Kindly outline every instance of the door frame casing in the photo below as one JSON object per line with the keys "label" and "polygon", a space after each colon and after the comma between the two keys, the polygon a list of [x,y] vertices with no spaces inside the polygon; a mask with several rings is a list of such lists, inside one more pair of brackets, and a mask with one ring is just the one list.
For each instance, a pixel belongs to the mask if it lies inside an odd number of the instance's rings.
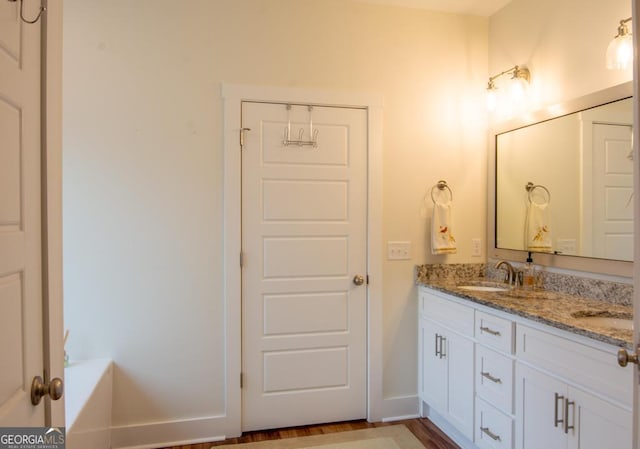
{"label": "door frame casing", "polygon": [[309,103],[326,106],[364,108],[367,112],[367,261],[369,281],[367,292],[367,420],[378,421],[382,419],[383,390],[382,375],[383,364],[382,329],[382,118],[382,97],[374,94],[311,89],[222,84],[221,90],[224,106],[224,259],[225,360],[226,379],[225,383],[227,435],[240,435],[242,426],[242,400],[240,380],[242,362],[241,305],[241,271],[239,261],[241,249],[241,152],[240,147],[241,101]]}

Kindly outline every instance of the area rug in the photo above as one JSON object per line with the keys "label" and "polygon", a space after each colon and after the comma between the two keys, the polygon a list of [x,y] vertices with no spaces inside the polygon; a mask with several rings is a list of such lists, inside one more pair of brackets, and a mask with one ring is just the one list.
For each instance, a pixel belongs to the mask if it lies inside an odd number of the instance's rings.
{"label": "area rug", "polygon": [[248,443],[225,445],[212,447],[212,449],[424,449],[424,447],[416,437],[402,424],[382,427],[318,435]]}

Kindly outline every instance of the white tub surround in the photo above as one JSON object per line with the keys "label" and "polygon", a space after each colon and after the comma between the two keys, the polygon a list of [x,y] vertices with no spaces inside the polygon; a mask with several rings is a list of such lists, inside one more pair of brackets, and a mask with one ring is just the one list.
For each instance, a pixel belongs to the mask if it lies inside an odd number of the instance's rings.
{"label": "white tub surround", "polygon": [[111,449],[111,429],[113,366],[111,359],[95,359],[91,360],[73,362],[65,368],[66,402],[66,427],[67,433],[66,444],[67,449]]}

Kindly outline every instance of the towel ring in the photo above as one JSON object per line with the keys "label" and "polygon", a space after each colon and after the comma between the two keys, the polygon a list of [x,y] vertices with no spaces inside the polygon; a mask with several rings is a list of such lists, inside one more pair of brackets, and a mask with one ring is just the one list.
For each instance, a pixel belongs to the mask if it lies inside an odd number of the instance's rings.
{"label": "towel ring", "polygon": [[431,190],[431,197],[434,204],[436,203],[436,198],[435,200],[434,192],[436,188],[441,191],[444,191],[445,189],[449,191],[450,201],[452,201],[452,192],[446,181],[442,180],[439,180],[436,185],[433,186]]}
{"label": "towel ring", "polygon": [[549,191],[545,186],[541,185],[536,185],[531,182],[528,182],[525,187],[528,193],[528,199],[530,203],[534,203],[535,201],[533,199],[532,195],[534,190],[536,189],[540,189],[546,192],[547,197],[547,201],[544,203],[535,203],[542,205],[550,203],[551,199],[551,196]]}

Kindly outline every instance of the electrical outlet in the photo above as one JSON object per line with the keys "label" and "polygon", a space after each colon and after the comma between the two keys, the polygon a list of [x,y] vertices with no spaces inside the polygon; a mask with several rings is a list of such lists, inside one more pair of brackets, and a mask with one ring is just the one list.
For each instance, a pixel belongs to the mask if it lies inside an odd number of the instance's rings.
{"label": "electrical outlet", "polygon": [[411,242],[405,241],[388,241],[387,246],[388,251],[387,258],[389,260],[411,260]]}
{"label": "electrical outlet", "polygon": [[482,240],[479,238],[475,238],[471,240],[472,244],[472,249],[471,256],[474,257],[481,257],[482,255]]}
{"label": "electrical outlet", "polygon": [[575,255],[577,250],[577,243],[576,239],[558,239],[556,246],[557,247],[556,251],[561,254]]}

